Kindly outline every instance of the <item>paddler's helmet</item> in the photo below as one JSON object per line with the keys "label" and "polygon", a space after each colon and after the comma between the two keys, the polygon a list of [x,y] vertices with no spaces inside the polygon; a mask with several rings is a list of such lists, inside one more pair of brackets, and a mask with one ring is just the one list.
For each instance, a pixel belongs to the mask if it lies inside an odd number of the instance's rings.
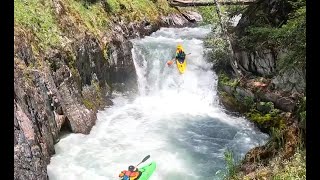
{"label": "paddler's helmet", "polygon": [[182,50],[182,45],[180,44],[177,45],[177,50]]}
{"label": "paddler's helmet", "polygon": [[132,165],[131,164],[128,168],[129,171],[134,171],[135,167]]}

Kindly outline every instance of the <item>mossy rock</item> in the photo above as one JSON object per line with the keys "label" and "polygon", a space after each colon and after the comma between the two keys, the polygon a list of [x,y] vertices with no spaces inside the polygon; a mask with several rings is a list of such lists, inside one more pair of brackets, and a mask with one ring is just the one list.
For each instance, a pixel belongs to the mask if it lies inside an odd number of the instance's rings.
{"label": "mossy rock", "polygon": [[257,110],[259,110],[261,112],[265,114],[270,112],[270,111],[274,109],[274,104],[271,102],[259,102],[257,105]]}
{"label": "mossy rock", "polygon": [[236,98],[232,97],[234,96],[227,94],[229,93],[224,92],[220,92],[219,94],[221,102],[229,111],[231,111],[243,113],[247,111],[247,108],[236,100]]}
{"label": "mossy rock", "polygon": [[256,110],[252,110],[248,113],[246,113],[247,118],[257,124],[258,126],[263,132],[270,133],[271,128],[283,128],[285,125],[284,120],[282,117],[275,113],[270,113],[264,114]]}

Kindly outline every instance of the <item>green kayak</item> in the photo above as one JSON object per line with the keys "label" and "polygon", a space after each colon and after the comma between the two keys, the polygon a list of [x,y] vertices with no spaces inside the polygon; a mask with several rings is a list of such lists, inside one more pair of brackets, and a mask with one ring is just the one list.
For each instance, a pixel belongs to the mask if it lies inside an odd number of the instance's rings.
{"label": "green kayak", "polygon": [[139,170],[142,174],[141,175],[138,179],[139,180],[148,180],[152,174],[155,170],[156,168],[156,164],[155,162],[151,162],[151,163],[147,165],[142,167],[143,168],[139,168]]}

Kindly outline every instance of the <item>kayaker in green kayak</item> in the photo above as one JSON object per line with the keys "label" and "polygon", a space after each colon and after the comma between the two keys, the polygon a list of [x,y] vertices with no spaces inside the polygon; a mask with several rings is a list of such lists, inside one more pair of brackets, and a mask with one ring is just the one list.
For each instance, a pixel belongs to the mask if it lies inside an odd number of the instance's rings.
{"label": "kayaker in green kayak", "polygon": [[128,168],[128,170],[123,170],[119,175],[119,177],[123,180],[137,180],[141,174],[141,172],[137,169],[139,168],[137,168],[132,165],[131,164]]}
{"label": "kayaker in green kayak", "polygon": [[129,165],[128,170],[125,170],[120,173],[119,176],[121,179],[122,180],[138,180],[136,179],[143,180],[148,180],[155,170],[156,168],[156,163],[154,162],[152,162],[139,169],[136,167],[138,166],[142,163],[146,161],[146,160],[150,158],[150,155],[148,155],[136,166]]}

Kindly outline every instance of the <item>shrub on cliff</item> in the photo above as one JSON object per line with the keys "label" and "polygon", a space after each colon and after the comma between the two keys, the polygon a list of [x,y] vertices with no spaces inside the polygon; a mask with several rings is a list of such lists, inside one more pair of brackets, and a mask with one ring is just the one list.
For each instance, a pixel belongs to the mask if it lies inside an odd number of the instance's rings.
{"label": "shrub on cliff", "polygon": [[[288,20],[279,23],[278,26],[274,26],[271,22],[267,23],[264,21],[257,21],[253,24],[246,28],[246,35],[242,37],[239,42],[242,47],[249,49],[280,49],[285,51],[285,55],[282,57],[278,63],[278,68],[283,69],[291,67],[300,67],[305,68],[306,48],[306,0],[300,0],[294,1],[292,0],[287,1],[291,6],[292,12],[288,14]],[[262,13],[261,17],[263,20],[264,16]]]}

